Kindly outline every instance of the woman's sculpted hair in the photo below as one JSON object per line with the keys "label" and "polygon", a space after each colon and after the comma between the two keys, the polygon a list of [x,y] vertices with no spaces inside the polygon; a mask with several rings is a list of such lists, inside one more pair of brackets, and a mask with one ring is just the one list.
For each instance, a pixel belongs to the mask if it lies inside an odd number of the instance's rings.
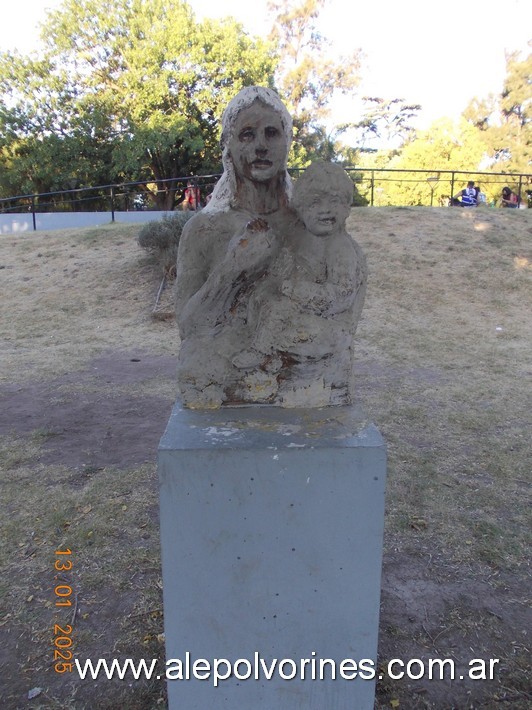
{"label": "woman's sculpted hair", "polygon": [[[234,166],[229,150],[229,144],[232,137],[237,117],[239,113],[257,101],[266,105],[278,113],[283,127],[287,145],[287,155],[292,141],[292,118],[276,92],[264,87],[253,86],[244,88],[230,101],[225,110],[222,119],[222,132],[220,144],[222,149],[222,162],[224,171],[213,192],[211,198],[203,212],[225,211],[234,206],[237,184]],[[291,197],[292,185],[290,177],[285,167],[283,183],[284,191],[288,201]]]}

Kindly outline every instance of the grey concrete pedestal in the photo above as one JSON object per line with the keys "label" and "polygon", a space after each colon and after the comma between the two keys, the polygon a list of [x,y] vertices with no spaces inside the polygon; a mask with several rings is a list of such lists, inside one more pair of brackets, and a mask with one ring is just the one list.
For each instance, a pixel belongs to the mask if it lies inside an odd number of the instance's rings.
{"label": "grey concrete pedestal", "polygon": [[[353,676],[354,665],[341,661],[369,659],[376,666],[386,466],[385,448],[378,430],[351,406],[306,410],[258,406],[205,411],[184,410],[176,404],[159,448],[159,464],[165,631],[167,660],[178,658],[183,679],[168,681],[170,710],[296,710],[371,710],[374,700],[374,681]],[[234,673],[214,687],[215,658],[238,663]],[[278,659],[271,680],[266,679],[274,659]],[[219,675],[227,674],[227,664],[218,663]],[[196,667],[201,680],[194,678],[193,663],[204,658]],[[362,676],[371,675],[371,666],[366,662]],[[320,660],[325,680],[320,681]],[[337,678],[331,679],[334,664]]]}

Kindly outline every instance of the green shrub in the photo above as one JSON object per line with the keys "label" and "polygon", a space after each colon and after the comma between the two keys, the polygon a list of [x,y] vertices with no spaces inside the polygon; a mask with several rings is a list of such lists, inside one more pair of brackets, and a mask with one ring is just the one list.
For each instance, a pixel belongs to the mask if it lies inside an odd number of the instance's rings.
{"label": "green shrub", "polygon": [[175,273],[175,266],[179,242],[184,225],[188,220],[196,214],[195,212],[173,212],[168,215],[164,215],[161,220],[156,220],[146,223],[142,228],[138,237],[138,244],[144,249],[154,256],[160,264],[165,274],[170,274]]}

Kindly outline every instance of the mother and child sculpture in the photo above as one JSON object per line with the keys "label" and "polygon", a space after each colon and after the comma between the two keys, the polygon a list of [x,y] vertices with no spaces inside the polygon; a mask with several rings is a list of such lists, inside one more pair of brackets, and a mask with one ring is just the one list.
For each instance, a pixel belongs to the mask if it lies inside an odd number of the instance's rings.
{"label": "mother and child sculpture", "polygon": [[268,404],[286,407],[314,407],[349,404],[353,401],[353,339],[364,301],[366,285],[366,266],[363,252],[344,228],[353,199],[353,183],[345,171],[333,163],[313,162],[293,184],[287,170],[287,158],[292,138],[292,119],[275,91],[261,87],[248,87],[239,92],[227,106],[222,119],[221,149],[224,171],[207,206],[185,224],[177,258],[176,308],[181,344],[178,361],[178,382],[184,407],[196,409],[218,408],[223,405]]}

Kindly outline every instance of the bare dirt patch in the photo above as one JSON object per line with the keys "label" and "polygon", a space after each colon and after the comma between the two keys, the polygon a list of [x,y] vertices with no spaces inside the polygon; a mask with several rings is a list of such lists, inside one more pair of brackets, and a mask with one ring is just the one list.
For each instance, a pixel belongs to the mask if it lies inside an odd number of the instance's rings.
{"label": "bare dirt patch", "polygon": [[143,393],[141,385],[163,378],[173,378],[176,359],[169,356],[149,356],[137,351],[129,353],[118,352],[93,359],[86,369],[43,382],[0,386],[0,396],[3,406],[0,416],[0,435],[16,435],[37,432],[41,439],[41,452],[35,464],[61,464],[75,469],[99,466],[131,466],[154,461],[159,441],[174,400],[173,396],[151,396]]}
{"label": "bare dirt patch", "polygon": [[[357,336],[357,381],[360,401],[388,443],[389,471],[379,655],[383,678],[377,683],[378,708],[530,708],[529,642],[530,616],[529,539],[531,319],[530,313],[532,216],[528,211],[367,208],[353,210],[350,228],[366,251],[370,269],[367,301]],[[58,675],[53,668],[52,627],[56,621],[74,624],[74,653],[77,658],[164,658],[155,452],[176,395],[174,371],[179,342],[174,324],[151,317],[161,274],[135,243],[138,227],[114,225],[106,228],[4,237],[0,240],[0,273],[5,284],[0,331],[1,378],[0,450],[2,515],[0,601],[0,700],[3,708],[164,708],[164,681],[80,681],[76,673]],[[383,670],[389,659],[454,659],[458,677],[472,658],[500,658],[494,680],[391,680]],[[76,602],[69,610],[54,608],[54,550],[70,547],[75,568],[60,581],[73,587]]]}

